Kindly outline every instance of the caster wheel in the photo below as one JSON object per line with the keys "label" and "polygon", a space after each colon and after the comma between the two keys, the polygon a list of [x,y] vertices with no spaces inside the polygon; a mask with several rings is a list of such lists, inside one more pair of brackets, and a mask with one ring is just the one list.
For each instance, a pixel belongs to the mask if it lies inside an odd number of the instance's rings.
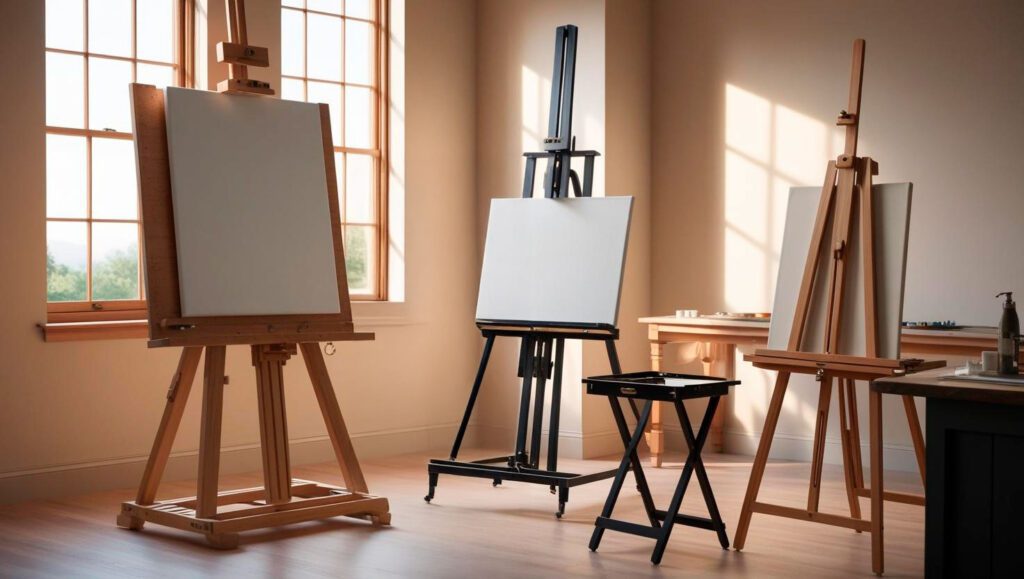
{"label": "caster wheel", "polygon": [[492,483],[492,487],[497,487],[501,485],[502,483],[503,482],[499,479],[495,479]]}
{"label": "caster wheel", "polygon": [[431,502],[432,498],[433,497],[427,496],[425,496],[424,499],[425,502],[429,504]]}

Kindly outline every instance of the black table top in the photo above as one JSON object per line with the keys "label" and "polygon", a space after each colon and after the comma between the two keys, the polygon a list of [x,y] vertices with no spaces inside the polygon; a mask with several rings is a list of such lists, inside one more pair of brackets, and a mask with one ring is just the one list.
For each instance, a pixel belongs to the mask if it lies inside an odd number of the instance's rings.
{"label": "black table top", "polygon": [[871,384],[871,389],[883,393],[928,397],[929,398],[982,402],[998,404],[1024,405],[1024,386],[997,384],[980,381],[971,381],[951,380],[946,377],[954,373],[952,368],[944,368],[896,377],[887,377],[874,380]]}
{"label": "black table top", "polygon": [[623,397],[636,399],[668,401],[727,395],[730,387],[741,383],[736,380],[730,380],[720,377],[662,372],[648,371],[584,378],[588,394]]}

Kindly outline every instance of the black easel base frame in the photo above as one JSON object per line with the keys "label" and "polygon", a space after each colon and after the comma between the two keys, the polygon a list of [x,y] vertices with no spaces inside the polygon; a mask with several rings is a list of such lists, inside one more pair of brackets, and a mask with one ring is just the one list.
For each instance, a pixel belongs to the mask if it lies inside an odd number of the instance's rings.
{"label": "black easel base frame", "polygon": [[[562,365],[565,339],[598,340],[605,342],[612,374],[622,373],[614,341],[618,338],[618,330],[613,328],[538,327],[534,326],[519,327],[485,323],[478,323],[486,342],[477,374],[461,424],[448,460],[432,459],[428,464],[428,494],[423,498],[428,502],[433,500],[440,474],[490,479],[495,487],[505,481],[522,482],[549,486],[552,492],[558,494],[558,509],[555,514],[559,519],[564,514],[570,488],[614,477],[618,468],[584,475],[557,471],[558,435],[560,410]],[[497,336],[521,338],[522,342],[520,353],[519,374],[523,380],[515,453],[511,455],[489,458],[468,462],[456,460],[476,401],[495,340]],[[550,378],[552,383],[546,468],[541,469],[539,464],[546,381]],[[533,401],[533,421],[530,449],[526,448],[532,395]],[[640,416],[634,402],[629,401],[635,417]],[[619,407],[617,422],[623,415]]]}

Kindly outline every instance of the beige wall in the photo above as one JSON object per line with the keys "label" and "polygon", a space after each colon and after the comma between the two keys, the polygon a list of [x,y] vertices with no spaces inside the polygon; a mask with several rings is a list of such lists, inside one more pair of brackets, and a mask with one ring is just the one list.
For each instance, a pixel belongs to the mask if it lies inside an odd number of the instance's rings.
{"label": "beige wall", "polygon": [[[994,325],[1001,310],[993,294],[1006,289],[1024,290],[1024,271],[1018,263],[1024,198],[1018,176],[1019,154],[1024,148],[1024,109],[1019,104],[1024,85],[1023,3],[1011,1],[985,2],[869,0],[852,5],[836,1],[656,1],[654,11],[654,75],[652,296],[656,312],[685,308],[769,311],[789,185],[820,185],[826,163],[841,147],[833,118],[846,105],[852,39],[867,39],[860,152],[879,161],[881,182],[915,182],[908,263],[905,318]],[[727,449],[750,452],[760,431],[770,389],[770,376],[741,363],[739,373],[745,383],[735,391],[727,424]],[[807,458],[817,392],[813,382],[792,384],[775,445],[778,457]],[[903,410],[893,401],[886,401],[886,437],[892,466],[912,466]],[[693,356],[694,351],[678,349],[667,353],[679,363]],[[833,429],[829,453],[836,458],[838,445]],[[862,417],[867,415],[862,384]]]}
{"label": "beige wall", "polygon": [[[478,266],[475,177],[472,164],[475,136],[475,4],[468,0],[407,0],[407,15],[396,9],[397,27],[406,26],[404,37],[396,37],[396,68],[402,68],[408,98],[393,120],[404,125],[394,157],[401,162],[392,180],[405,194],[404,210],[409,216],[405,235],[406,303],[355,305],[357,327],[377,332],[376,342],[339,344],[338,355],[326,358],[351,432],[363,456],[444,447],[450,443],[481,344],[472,324]],[[0,357],[0,501],[136,484],[157,425],[178,351],[146,348],[144,340],[61,343],[42,343],[35,325],[45,320],[45,261],[43,1],[0,2],[0,128],[0,214],[1,328]],[[228,373],[232,379],[226,393],[223,441],[225,471],[259,468],[254,377],[246,348],[228,348]],[[293,359],[286,368],[289,423],[295,463],[329,459],[332,455],[301,360]],[[199,403],[194,395],[185,416],[167,478],[194,478]],[[277,0],[248,1],[251,41],[277,47]]]}

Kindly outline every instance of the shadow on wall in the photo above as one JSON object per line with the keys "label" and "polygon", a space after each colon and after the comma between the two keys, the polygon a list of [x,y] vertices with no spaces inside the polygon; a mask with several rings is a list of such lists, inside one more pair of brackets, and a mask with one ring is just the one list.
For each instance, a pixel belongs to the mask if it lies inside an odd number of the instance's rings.
{"label": "shadow on wall", "polygon": [[[843,134],[838,128],[728,82],[725,86],[724,207],[724,297],[727,310],[738,312],[771,312],[784,228],[789,189],[794,186],[814,185],[823,182],[827,162],[843,150]],[[743,396],[734,401],[733,418],[744,432],[759,432],[767,409],[776,373],[742,366],[744,384],[758,388],[744,388]],[[787,422],[805,424],[809,432],[814,427],[816,415],[815,396],[788,397],[784,412],[792,416]]]}

